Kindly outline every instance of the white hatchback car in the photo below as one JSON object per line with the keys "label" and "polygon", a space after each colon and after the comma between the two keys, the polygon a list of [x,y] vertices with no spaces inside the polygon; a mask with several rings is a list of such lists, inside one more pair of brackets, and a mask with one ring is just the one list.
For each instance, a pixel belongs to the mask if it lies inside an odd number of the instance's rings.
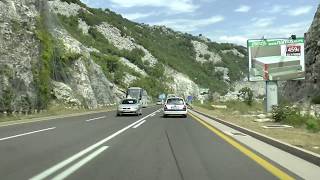
{"label": "white hatchback car", "polygon": [[177,97],[171,97],[166,100],[163,111],[164,112],[163,116],[166,117],[169,115],[177,115],[185,117],[187,117],[187,106],[183,98]]}

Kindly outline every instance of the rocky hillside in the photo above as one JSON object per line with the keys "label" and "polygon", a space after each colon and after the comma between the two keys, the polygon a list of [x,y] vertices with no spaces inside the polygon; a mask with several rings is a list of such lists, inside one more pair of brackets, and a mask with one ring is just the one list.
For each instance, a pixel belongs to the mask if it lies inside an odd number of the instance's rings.
{"label": "rocky hillside", "polygon": [[38,38],[36,37],[35,32],[37,28],[37,20],[40,15],[40,9],[42,9],[42,4],[35,0],[33,1],[0,1],[0,110],[9,110],[13,109],[17,111],[24,108],[35,107],[42,108],[47,101],[45,97],[40,96],[42,90],[39,86],[39,82],[45,79],[40,79],[40,76],[34,76],[35,74],[44,73],[39,71],[43,65],[39,63],[40,53],[40,43]]}
{"label": "rocky hillside", "polygon": [[284,91],[284,96],[296,102],[298,101],[303,102],[308,102],[313,99],[320,98],[320,6],[319,6],[315,15],[312,23],[308,31],[305,35],[305,53],[306,79],[303,81],[292,81],[285,84]]}
{"label": "rocky hillside", "polygon": [[95,108],[115,103],[124,96],[125,89],[130,86],[139,86],[145,88],[152,98],[163,92],[172,92],[182,96],[191,95],[198,96],[200,87],[209,88],[213,92],[224,94],[229,90],[233,83],[243,78],[246,71],[246,48],[230,44],[218,44],[207,39],[202,36],[196,37],[189,34],[174,31],[163,26],[152,26],[132,22],[109,10],[95,9],[88,7],[79,0],[53,0],[49,1],[27,0],[1,0],[0,6],[0,111],[31,111],[44,109],[52,102],[78,107]]}

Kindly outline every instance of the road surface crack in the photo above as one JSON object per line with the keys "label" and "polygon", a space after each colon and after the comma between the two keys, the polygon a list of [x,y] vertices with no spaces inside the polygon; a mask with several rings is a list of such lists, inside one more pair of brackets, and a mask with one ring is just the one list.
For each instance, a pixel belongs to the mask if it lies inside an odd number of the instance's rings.
{"label": "road surface crack", "polygon": [[167,131],[165,131],[166,136],[168,141],[169,146],[173,157],[178,170],[179,174],[181,178],[181,180],[184,180],[184,177],[182,172],[181,167],[180,167],[175,154],[173,148],[169,137]]}

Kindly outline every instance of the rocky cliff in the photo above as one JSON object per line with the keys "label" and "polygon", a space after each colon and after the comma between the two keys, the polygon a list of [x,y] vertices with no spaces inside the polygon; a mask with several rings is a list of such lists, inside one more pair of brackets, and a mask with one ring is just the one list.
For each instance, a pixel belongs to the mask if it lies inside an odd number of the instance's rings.
{"label": "rocky cliff", "polygon": [[21,0],[17,1],[9,0],[2,0],[0,3],[0,111],[16,111],[29,110],[30,107],[42,106],[39,100],[37,84],[33,73],[36,67],[35,64],[40,64],[39,60],[40,54],[39,50],[40,46],[40,42],[35,35],[35,31],[38,17],[42,8],[42,3],[40,3],[36,0]]}
{"label": "rocky cliff", "polygon": [[198,97],[200,88],[210,88],[213,93],[227,93],[232,83],[245,77],[246,61],[246,51],[244,47],[237,46],[230,44],[219,44],[206,39],[175,31],[163,26],[151,26],[132,22],[113,12],[108,9],[103,10],[90,8],[78,0],[0,0],[0,111],[19,112],[31,112],[47,108],[51,102],[73,107],[95,108],[116,103],[124,94],[126,88],[130,86],[140,86],[146,89],[151,97],[155,97],[159,94],[165,92],[175,93],[181,96],[193,95]]}
{"label": "rocky cliff", "polygon": [[305,35],[305,58],[306,76],[305,80],[301,81],[291,81],[285,84],[283,94],[288,98],[296,102],[298,101],[305,102],[309,102],[309,100],[317,96],[320,96],[320,6],[319,6],[315,15],[312,23],[308,31]]}

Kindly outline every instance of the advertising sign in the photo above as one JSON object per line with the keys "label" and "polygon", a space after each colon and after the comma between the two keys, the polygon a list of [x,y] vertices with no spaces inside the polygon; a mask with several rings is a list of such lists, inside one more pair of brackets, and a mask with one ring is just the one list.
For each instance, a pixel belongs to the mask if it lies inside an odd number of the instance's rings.
{"label": "advertising sign", "polygon": [[161,94],[157,97],[161,100],[165,100],[166,99],[166,95],[165,94]]}
{"label": "advertising sign", "polygon": [[191,95],[187,96],[187,103],[191,103],[193,100],[193,96],[189,96]]}
{"label": "advertising sign", "polygon": [[249,81],[258,81],[281,80],[295,80],[304,79],[305,73],[304,48],[304,38],[289,39],[281,38],[275,39],[251,39],[247,41],[249,61]]}

